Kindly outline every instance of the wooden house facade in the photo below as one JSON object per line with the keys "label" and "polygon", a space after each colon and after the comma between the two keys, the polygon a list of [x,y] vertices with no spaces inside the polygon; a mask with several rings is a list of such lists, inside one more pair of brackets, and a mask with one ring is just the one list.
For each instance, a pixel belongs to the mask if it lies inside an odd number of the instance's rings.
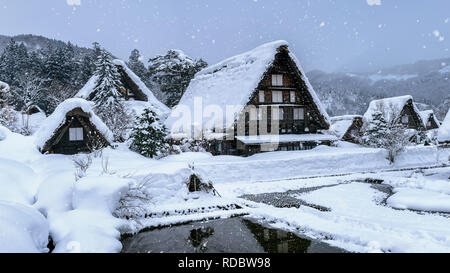
{"label": "wooden house facade", "polygon": [[88,153],[94,150],[108,146],[113,142],[112,133],[100,119],[96,116],[92,110],[92,103],[81,99],[69,99],[59,105],[53,114],[46,119],[36,134],[36,143],[39,149],[43,153],[71,155],[81,153]]}
{"label": "wooden house facade", "polygon": [[[274,151],[304,150],[313,148],[321,144],[328,145],[337,140],[335,136],[324,133],[330,126],[329,118],[321,103],[307,79],[296,58],[290,51],[285,41],[277,41],[259,47],[253,50],[228,59],[220,63],[207,68],[197,74],[189,86],[179,105],[187,106],[196,111],[192,103],[195,97],[202,98],[205,107],[212,105],[217,106],[225,112],[228,105],[241,105],[232,121],[217,119],[212,126],[203,123],[203,128],[197,129],[203,132],[203,136],[211,142],[211,152],[216,155],[239,155],[248,156],[259,152]],[[169,117],[168,128],[172,125]]]}

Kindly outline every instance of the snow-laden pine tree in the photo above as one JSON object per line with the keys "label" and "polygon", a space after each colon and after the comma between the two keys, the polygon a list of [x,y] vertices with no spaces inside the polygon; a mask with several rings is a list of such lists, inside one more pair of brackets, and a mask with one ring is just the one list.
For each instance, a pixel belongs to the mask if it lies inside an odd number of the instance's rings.
{"label": "snow-laden pine tree", "polygon": [[126,138],[127,132],[132,121],[132,114],[125,106],[122,99],[121,89],[123,89],[121,81],[121,76],[113,62],[113,58],[106,50],[102,49],[96,64],[96,70],[94,74],[98,79],[93,91],[94,96],[92,100],[95,104],[95,108],[97,113],[111,130],[113,133],[116,141],[124,141]]}
{"label": "snow-laden pine tree", "polygon": [[152,83],[152,87],[156,92],[156,96],[167,105],[171,107],[176,105],[179,101],[196,73],[208,65],[202,60],[195,60],[189,57],[179,50],[169,50],[165,56],[158,56],[149,60],[149,65],[148,69],[149,75],[149,79]]}
{"label": "snow-laden pine tree", "polygon": [[129,60],[127,64],[130,69],[140,78],[144,80],[145,80],[146,77],[148,72],[147,69],[142,61],[142,57],[139,51],[140,50],[135,49],[131,51],[131,56],[130,54]]}
{"label": "snow-laden pine tree", "polygon": [[130,149],[144,156],[152,158],[159,155],[163,153],[167,150],[168,146],[166,139],[167,135],[167,131],[164,125],[160,120],[155,112],[150,109],[145,109],[142,115],[137,118],[134,125],[130,138],[132,141],[130,145]]}
{"label": "snow-laden pine tree", "polygon": [[386,116],[380,111],[375,111],[372,115],[372,119],[363,129],[363,135],[361,138],[361,143],[365,145],[370,147],[386,149],[388,152],[388,160],[392,163],[394,163],[396,157],[410,142],[411,135],[409,135],[407,129],[402,125],[395,122],[387,121],[384,116]]}

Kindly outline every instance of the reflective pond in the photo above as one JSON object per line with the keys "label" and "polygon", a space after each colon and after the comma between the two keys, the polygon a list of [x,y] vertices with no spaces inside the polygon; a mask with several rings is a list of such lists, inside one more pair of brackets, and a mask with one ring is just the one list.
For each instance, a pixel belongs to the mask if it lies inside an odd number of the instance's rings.
{"label": "reflective pond", "polygon": [[305,238],[293,233],[267,227],[247,218],[237,218],[223,219],[192,223],[156,229],[145,231],[122,240],[123,248],[122,252],[127,253],[327,253],[346,252],[343,250],[321,242]]}

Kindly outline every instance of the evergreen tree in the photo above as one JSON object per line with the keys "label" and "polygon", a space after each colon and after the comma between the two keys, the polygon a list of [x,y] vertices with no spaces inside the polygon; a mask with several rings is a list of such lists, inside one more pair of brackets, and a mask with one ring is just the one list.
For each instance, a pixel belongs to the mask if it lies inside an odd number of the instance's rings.
{"label": "evergreen tree", "polygon": [[130,138],[132,142],[130,146],[130,149],[144,156],[152,158],[162,153],[168,145],[166,141],[167,132],[165,126],[159,119],[156,113],[149,109],[145,109],[143,113],[135,122]]}
{"label": "evergreen tree", "polygon": [[202,60],[194,60],[187,56],[182,51],[176,50],[169,50],[165,56],[158,56],[149,60],[149,78],[153,84],[152,87],[159,90],[156,95],[160,99],[166,104],[171,107],[177,105],[190,82],[196,73],[208,65]]}
{"label": "evergreen tree", "polygon": [[94,95],[93,100],[98,107],[107,108],[115,107],[118,104],[120,104],[119,99],[121,96],[120,90],[123,88],[121,81],[121,76],[117,68],[113,62],[113,58],[106,50],[102,50],[97,60],[96,66],[96,70],[94,74],[98,79],[95,86],[93,91]]}
{"label": "evergreen tree", "polygon": [[139,77],[144,80],[147,75],[148,72],[145,66],[142,61],[141,62],[142,57],[140,53],[137,49],[132,50],[132,51],[127,64],[130,69]]}
{"label": "evergreen tree", "polygon": [[122,89],[121,76],[113,62],[112,56],[105,50],[103,49],[98,58],[94,75],[98,77],[96,84],[93,91],[94,96],[92,100],[95,104],[97,113],[112,131],[116,141],[124,141],[132,119],[132,115],[122,102],[122,96],[120,90]]}
{"label": "evergreen tree", "polygon": [[9,43],[5,49],[0,57],[0,80],[8,83],[12,86],[18,85],[19,81],[18,76],[27,72],[28,58],[28,52],[23,44],[18,45],[12,38]]}

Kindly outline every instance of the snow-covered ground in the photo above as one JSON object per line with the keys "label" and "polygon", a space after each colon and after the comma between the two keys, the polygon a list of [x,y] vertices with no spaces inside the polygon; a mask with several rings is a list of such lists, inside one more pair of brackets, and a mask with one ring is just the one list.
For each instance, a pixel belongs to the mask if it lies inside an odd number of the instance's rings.
{"label": "snow-covered ground", "polygon": [[[207,153],[186,153],[157,160],[145,158],[128,150],[124,145],[104,150],[102,154],[91,155],[91,166],[76,179],[74,159],[89,160],[89,156],[42,155],[37,151],[34,136],[26,137],[1,129],[3,137],[0,146],[0,252],[46,252],[49,235],[55,245],[54,252],[117,252],[121,251],[120,233],[135,232],[147,226],[162,226],[176,223],[246,214],[270,220],[278,228],[297,229],[306,234],[351,251],[383,251],[402,252],[415,251],[450,252],[450,218],[444,213],[449,211],[449,184],[450,168],[442,166],[449,163],[450,150],[419,146],[409,148],[390,166],[384,151],[342,143],[335,147],[319,147],[310,151],[278,152],[259,154],[246,158],[227,156],[214,157]],[[298,208],[279,208],[239,198],[245,194],[276,193],[311,188],[316,190],[291,195],[307,203],[329,208],[329,212],[306,206]],[[211,180],[221,197],[206,193],[196,194],[189,193],[186,184],[192,172],[190,165],[205,179]],[[392,188],[392,195],[361,182],[369,178],[382,180],[385,187]],[[420,167],[433,168],[416,171]],[[134,215],[133,219],[125,219],[129,215]]]}

